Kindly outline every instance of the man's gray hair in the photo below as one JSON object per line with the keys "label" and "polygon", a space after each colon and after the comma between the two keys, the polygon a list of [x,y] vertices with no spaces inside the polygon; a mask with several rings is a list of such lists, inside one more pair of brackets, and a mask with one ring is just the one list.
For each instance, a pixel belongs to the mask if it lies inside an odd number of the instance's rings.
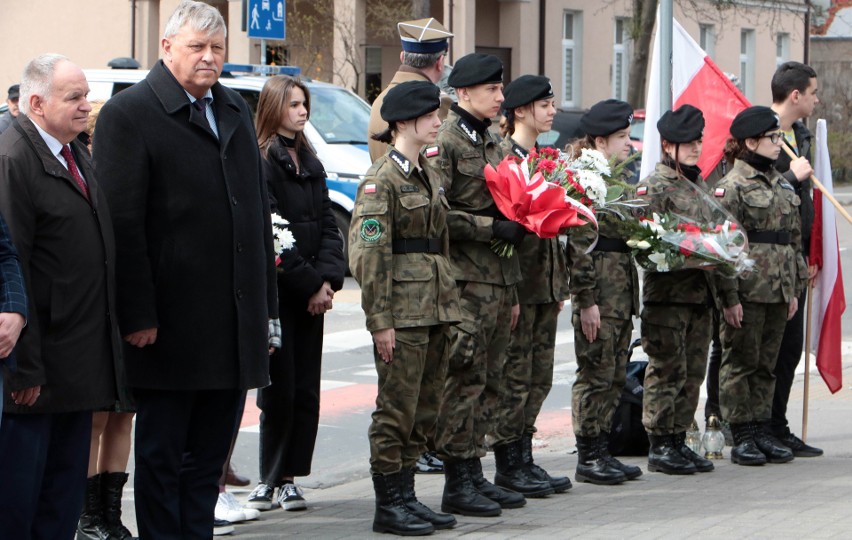
{"label": "man's gray hair", "polygon": [[203,2],[183,0],[178,6],[168,20],[165,26],[163,37],[169,39],[175,36],[187,24],[191,29],[205,33],[209,36],[220,31],[224,32],[227,38],[227,28],[221,13],[214,7]]}
{"label": "man's gray hair", "polygon": [[418,53],[403,51],[403,64],[418,69],[425,69],[435,65],[435,64],[441,56],[445,55],[447,51],[446,50],[436,53]]}
{"label": "man's gray hair", "polygon": [[19,107],[22,113],[29,114],[29,103],[31,95],[38,95],[47,100],[51,92],[54,71],[57,64],[62,61],[68,61],[69,59],[63,55],[52,53],[47,53],[39,56],[29,62],[25,68],[21,77]]}

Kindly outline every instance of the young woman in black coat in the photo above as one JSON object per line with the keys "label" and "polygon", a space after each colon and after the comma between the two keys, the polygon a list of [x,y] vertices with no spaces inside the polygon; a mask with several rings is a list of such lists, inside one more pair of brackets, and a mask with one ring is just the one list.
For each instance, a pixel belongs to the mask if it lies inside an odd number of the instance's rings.
{"label": "young woman in black coat", "polygon": [[[342,240],[334,219],[323,167],[302,131],[310,115],[310,96],[308,88],[297,79],[277,75],[266,83],[260,95],[257,112],[257,134],[263,160],[262,166],[271,200],[272,211],[285,219],[295,239],[295,246],[281,254],[278,278],[278,293],[283,344],[272,356],[270,362],[271,385],[259,390],[257,402],[260,409],[260,483],[250,495],[247,506],[260,509],[272,509],[274,500],[286,510],[299,510],[307,508],[301,490],[294,482],[295,477],[309,476],[318,426],[324,313],[332,308],[334,292],[342,289],[345,269]],[[277,498],[273,499],[274,488],[279,487]]]}

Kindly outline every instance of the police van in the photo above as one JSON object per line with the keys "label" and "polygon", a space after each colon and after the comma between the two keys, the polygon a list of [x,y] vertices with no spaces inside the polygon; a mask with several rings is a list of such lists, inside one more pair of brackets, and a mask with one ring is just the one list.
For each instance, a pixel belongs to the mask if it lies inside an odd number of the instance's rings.
{"label": "police van", "polygon": [[[367,143],[370,106],[361,98],[349,90],[335,85],[303,79],[311,94],[311,113],[304,132],[326,170],[328,187],[336,222],[344,243],[344,256],[348,265],[348,230],[358,185],[371,165]],[[269,75],[283,74],[299,75],[299,68],[250,65],[225,64],[219,82],[240,94],[247,102],[254,117],[261,90]],[[144,79],[148,75],[148,70],[128,69],[110,69],[92,70],[86,69],[85,73],[90,87],[89,99],[106,101],[115,94]]]}

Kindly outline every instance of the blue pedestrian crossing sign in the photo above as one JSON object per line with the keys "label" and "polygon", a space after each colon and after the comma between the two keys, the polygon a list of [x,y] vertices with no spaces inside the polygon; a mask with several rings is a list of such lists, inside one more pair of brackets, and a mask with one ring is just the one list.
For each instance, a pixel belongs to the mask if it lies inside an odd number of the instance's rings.
{"label": "blue pedestrian crossing sign", "polygon": [[285,5],[284,0],[248,0],[247,7],[248,37],[258,39],[267,39],[284,40],[286,36],[285,25]]}

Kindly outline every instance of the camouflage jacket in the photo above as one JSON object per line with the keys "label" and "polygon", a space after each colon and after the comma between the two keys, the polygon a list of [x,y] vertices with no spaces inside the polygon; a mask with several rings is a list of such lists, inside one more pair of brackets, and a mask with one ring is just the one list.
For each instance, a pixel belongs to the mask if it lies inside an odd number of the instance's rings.
{"label": "camouflage jacket", "polygon": [[[426,326],[460,321],[458,292],[448,257],[449,238],[446,225],[448,206],[438,174],[422,156],[419,160],[422,172],[391,146],[383,157],[374,163],[359,186],[349,234],[350,268],[362,291],[362,307],[366,315],[367,329],[372,332],[381,329]],[[442,253],[415,252],[393,254],[393,241],[402,239],[440,239]]]}
{"label": "camouflage jacket", "polygon": [[[703,197],[695,191],[707,192],[706,183],[700,178],[694,183],[685,178],[679,177],[675,169],[658,162],[654,172],[637,185],[637,197],[649,205],[643,210],[649,215],[653,212],[661,213],[669,212],[689,218],[699,223],[710,223],[713,215],[703,203]],[[670,272],[644,272],[642,294],[644,303],[675,304],[699,304],[712,305],[715,301],[715,282],[713,272],[699,269],[687,269]]]}
{"label": "camouflage jacket", "polygon": [[782,244],[749,242],[749,257],[755,260],[755,267],[747,276],[736,278],[726,278],[717,273],[717,287],[724,307],[730,307],[742,302],[769,303],[785,303],[799,296],[807,281],[807,268],[800,252],[801,244],[801,219],[799,211],[800,200],[793,188],[773,167],[767,175],[758,171],[744,161],[736,160],[733,169],[717,183],[714,195],[734,216],[747,232],[789,231],[791,244]]}
{"label": "camouflage jacket", "polygon": [[[639,293],[638,274],[631,253],[594,250],[589,253],[585,253],[596,239],[595,230],[589,225],[569,229],[568,240],[569,290],[572,302],[572,310],[577,313],[582,309],[598,305],[601,316],[627,320],[638,314],[639,304]],[[623,239],[617,218],[608,214],[598,214],[599,236],[615,239]]]}
{"label": "camouflage jacket", "polygon": [[510,257],[500,257],[491,250],[492,226],[495,219],[505,219],[497,208],[485,180],[484,169],[488,163],[496,167],[503,157],[502,152],[495,138],[487,131],[483,135],[473,129],[471,125],[452,109],[439,130],[435,145],[425,147],[424,152],[433,164],[441,170],[450,210],[447,220],[450,238],[450,256],[457,280],[481,282],[508,286],[520,282],[521,276],[517,252]]}
{"label": "camouflage jacket", "polygon": [[[519,258],[522,280],[518,285],[518,296],[520,304],[542,304],[560,302],[568,298],[568,282],[567,257],[565,249],[557,238],[544,239],[530,233],[516,249]],[[528,151],[516,143],[511,137],[507,136],[500,144],[505,155],[515,154],[522,159],[527,156]]]}

